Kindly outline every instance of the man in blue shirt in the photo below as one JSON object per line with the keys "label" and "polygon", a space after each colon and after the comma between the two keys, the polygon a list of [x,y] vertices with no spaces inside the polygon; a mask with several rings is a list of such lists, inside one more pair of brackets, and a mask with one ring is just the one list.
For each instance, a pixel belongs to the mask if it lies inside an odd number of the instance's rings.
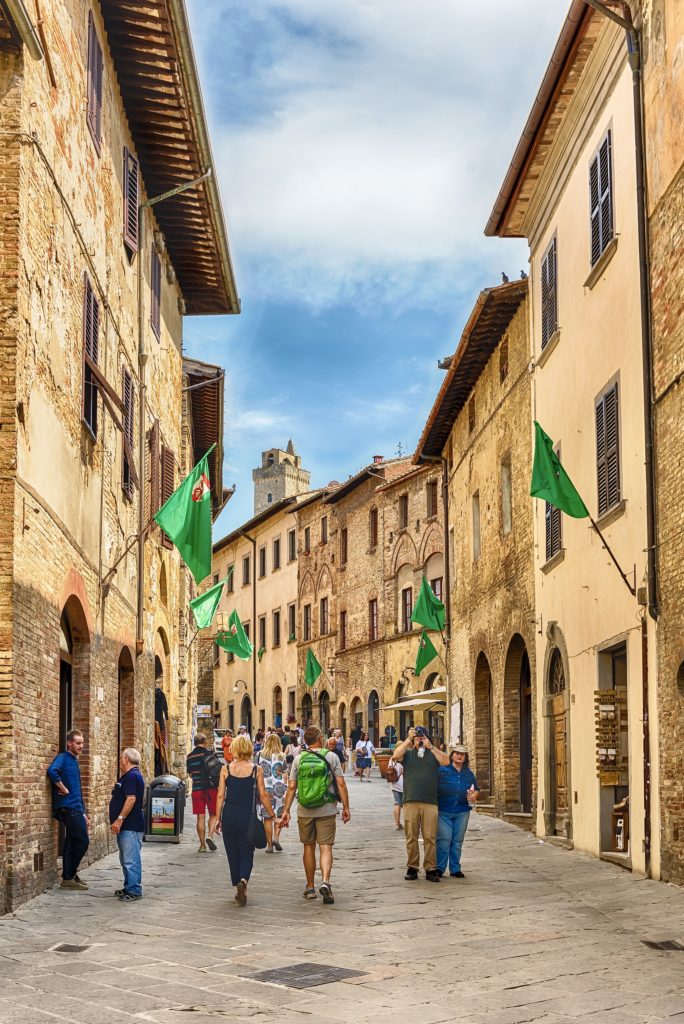
{"label": "man in blue shirt", "polygon": [[62,856],[62,865],[63,877],[61,888],[84,891],[89,886],[78,877],[77,870],[89,846],[89,822],[83,800],[80,771],[78,760],[84,745],[84,736],[78,729],[71,729],[67,735],[65,751],[57,755],[47,770],[47,774],[52,784],[53,802],[53,817],[64,825],[65,833]]}
{"label": "man in blue shirt", "polygon": [[126,902],[142,899],[142,873],[141,852],[143,836],[145,829],[143,806],[145,783],[139,767],[141,758],[139,752],[134,748],[130,747],[123,750],[120,757],[121,776],[113,788],[109,808],[109,817],[112,834],[116,836],[120,862],[123,870],[124,882],[123,888],[115,892],[121,901]]}
{"label": "man in blue shirt", "polygon": [[449,752],[449,764],[439,767],[438,789],[437,874],[442,877],[448,865],[452,877],[464,878],[461,868],[461,853],[471,808],[476,802],[479,790],[476,778],[467,763],[467,748],[461,744],[451,745]]}

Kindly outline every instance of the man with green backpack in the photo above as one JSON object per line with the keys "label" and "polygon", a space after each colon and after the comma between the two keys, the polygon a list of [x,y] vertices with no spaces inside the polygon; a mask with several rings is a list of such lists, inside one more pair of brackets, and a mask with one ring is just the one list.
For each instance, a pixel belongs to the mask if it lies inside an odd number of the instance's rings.
{"label": "man with green backpack", "polygon": [[289,827],[291,805],[296,795],[298,802],[297,816],[300,839],[304,846],[303,861],[306,878],[306,887],[303,894],[305,899],[313,899],[317,897],[315,886],[316,858],[316,846],[320,846],[320,866],[322,881],[319,890],[325,904],[334,904],[334,899],[330,882],[336,826],[337,801],[342,803],[342,822],[347,823],[350,819],[349,800],[347,788],[339,758],[333,750],[322,750],[323,738],[321,731],[312,725],[304,733],[305,750],[295,758],[291,767],[287,792],[281,820],[282,827]]}

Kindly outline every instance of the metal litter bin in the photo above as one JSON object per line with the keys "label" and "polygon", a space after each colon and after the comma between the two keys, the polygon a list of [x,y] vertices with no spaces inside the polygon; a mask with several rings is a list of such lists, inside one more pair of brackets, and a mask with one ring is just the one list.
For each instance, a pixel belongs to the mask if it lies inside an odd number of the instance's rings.
{"label": "metal litter bin", "polygon": [[145,796],[145,829],[144,840],[148,842],[164,842],[179,843],[183,830],[186,795],[184,782],[173,775],[165,774],[153,779],[147,788]]}

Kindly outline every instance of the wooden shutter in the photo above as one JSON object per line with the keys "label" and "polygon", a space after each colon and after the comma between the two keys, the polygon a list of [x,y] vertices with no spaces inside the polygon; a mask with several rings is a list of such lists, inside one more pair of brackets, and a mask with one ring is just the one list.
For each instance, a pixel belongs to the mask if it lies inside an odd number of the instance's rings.
{"label": "wooden shutter", "polygon": [[83,342],[83,355],[84,361],[83,384],[82,413],[83,419],[93,437],[97,438],[98,414],[98,404],[97,400],[98,390],[94,369],[97,365],[99,352],[99,304],[87,274],[84,278]]}
{"label": "wooden shutter", "polygon": [[591,247],[591,262],[592,266],[598,261],[613,236],[612,175],[611,158],[612,144],[610,131],[608,131],[590,167]]}
{"label": "wooden shutter", "polygon": [[88,49],[87,72],[87,123],[94,141],[99,156],[101,146],[102,120],[103,68],[103,55],[95,27],[92,11],[90,10],[88,20]]}
{"label": "wooden shutter", "polygon": [[559,509],[547,502],[545,502],[546,560],[549,560],[561,550],[562,541],[561,530],[561,513]]}
{"label": "wooden shutter", "polygon": [[134,435],[134,412],[135,392],[131,374],[125,366],[122,370],[123,427],[122,488],[129,498],[133,498],[133,488],[139,486],[139,482],[135,467],[135,463],[133,455]]}
{"label": "wooden shutter", "polygon": [[124,242],[132,252],[138,252],[138,226],[139,186],[139,176],[138,161],[130,152],[127,147],[124,147],[123,176],[124,196],[124,219],[123,234]]}
{"label": "wooden shutter", "polygon": [[546,252],[542,262],[541,275],[541,296],[542,308],[541,315],[542,331],[541,346],[543,350],[557,329],[557,257],[556,238],[554,237]]}
{"label": "wooden shutter", "polygon": [[[167,446],[163,444],[161,452],[161,506],[173,495],[174,488],[174,479],[175,461],[174,452]],[[162,540],[162,545],[167,548],[173,548],[173,543],[169,537],[161,530]]]}
{"label": "wooden shutter", "polygon": [[599,400],[596,405],[596,441],[598,512],[599,516],[618,503],[621,497],[618,416],[618,386],[616,382]]}
{"label": "wooden shutter", "polygon": [[160,446],[159,421],[155,419],[148,433],[147,457],[148,463],[146,477],[148,482],[147,495],[146,521],[160,508]]}
{"label": "wooden shutter", "polygon": [[153,248],[151,256],[151,326],[158,340],[160,337],[160,302],[161,280],[161,262],[158,254]]}

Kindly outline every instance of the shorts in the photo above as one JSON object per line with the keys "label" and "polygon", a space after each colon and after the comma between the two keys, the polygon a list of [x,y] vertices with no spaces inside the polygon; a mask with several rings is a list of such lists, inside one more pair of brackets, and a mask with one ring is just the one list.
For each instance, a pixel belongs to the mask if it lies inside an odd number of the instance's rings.
{"label": "shorts", "polygon": [[204,815],[205,809],[208,810],[210,816],[214,816],[216,812],[217,789],[197,790],[192,790],[192,811],[195,816]]}
{"label": "shorts", "polygon": [[392,791],[395,805],[403,806],[403,791]]}
{"label": "shorts", "polygon": [[315,818],[298,817],[298,823],[300,840],[304,845],[308,844],[333,845],[335,840],[336,824],[336,815]]}
{"label": "shorts", "polygon": [[361,770],[366,769],[371,767],[371,757],[361,757],[357,756],[356,763],[357,768]]}

